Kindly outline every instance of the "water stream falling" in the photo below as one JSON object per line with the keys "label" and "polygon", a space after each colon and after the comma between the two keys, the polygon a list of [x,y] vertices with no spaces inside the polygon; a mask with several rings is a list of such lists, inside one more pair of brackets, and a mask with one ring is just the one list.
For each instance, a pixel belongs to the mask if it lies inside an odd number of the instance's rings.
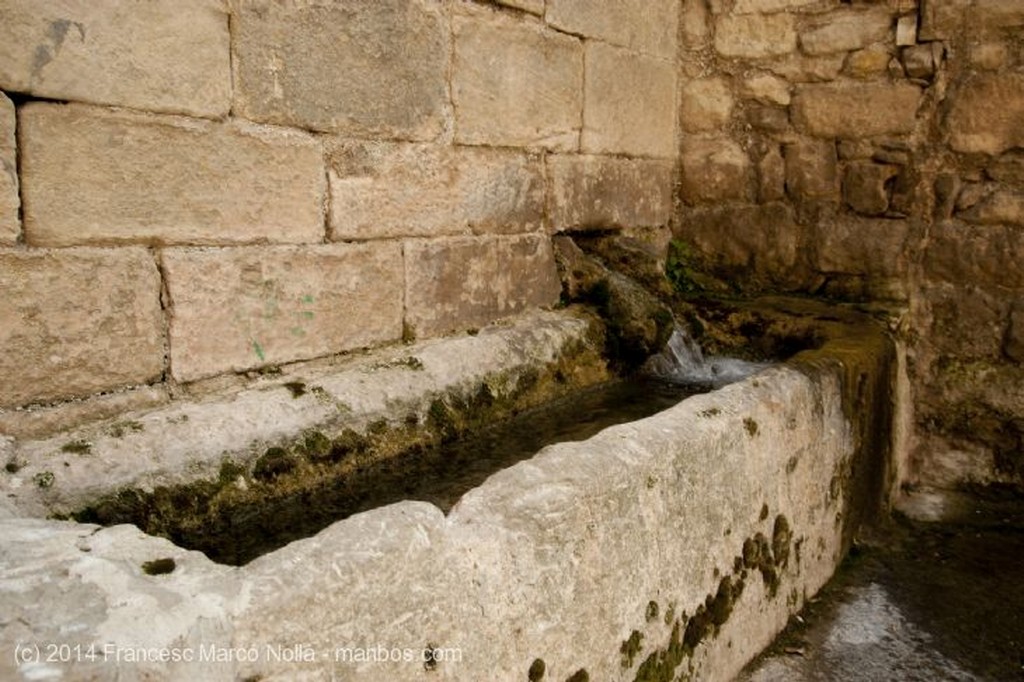
{"label": "water stream falling", "polygon": [[716,388],[744,379],[768,367],[769,363],[754,362],[733,358],[712,356],[706,358],[699,345],[684,326],[677,324],[668,342],[662,351],[648,359],[643,368],[646,373],[664,380],[676,383],[705,386]]}

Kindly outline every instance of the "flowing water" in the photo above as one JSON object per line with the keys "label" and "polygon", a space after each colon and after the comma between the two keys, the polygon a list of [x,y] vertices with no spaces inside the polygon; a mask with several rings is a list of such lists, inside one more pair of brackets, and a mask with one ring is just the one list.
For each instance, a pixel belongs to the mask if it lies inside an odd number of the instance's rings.
{"label": "flowing water", "polygon": [[711,388],[717,388],[743,379],[756,373],[769,366],[768,363],[752,362],[734,358],[710,356],[706,358],[697,342],[693,339],[685,328],[677,325],[664,349],[649,359],[643,368],[646,373],[670,382],[688,385],[702,385]]}

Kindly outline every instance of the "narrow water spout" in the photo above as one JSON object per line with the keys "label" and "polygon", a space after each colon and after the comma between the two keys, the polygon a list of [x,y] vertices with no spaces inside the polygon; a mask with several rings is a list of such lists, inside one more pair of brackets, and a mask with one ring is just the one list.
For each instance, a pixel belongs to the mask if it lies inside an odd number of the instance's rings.
{"label": "narrow water spout", "polygon": [[712,356],[705,358],[701,348],[686,327],[677,323],[669,340],[662,351],[648,359],[643,368],[643,372],[665,380],[678,383],[706,385],[716,388],[744,379],[768,367],[768,363],[752,362],[734,358]]}

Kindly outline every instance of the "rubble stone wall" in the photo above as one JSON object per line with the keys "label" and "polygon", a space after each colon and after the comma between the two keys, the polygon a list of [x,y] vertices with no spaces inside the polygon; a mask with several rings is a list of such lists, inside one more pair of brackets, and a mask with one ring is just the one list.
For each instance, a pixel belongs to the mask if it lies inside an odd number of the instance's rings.
{"label": "rubble stone wall", "polygon": [[917,430],[908,467],[909,482],[945,487],[965,482],[1024,481],[1024,179],[1024,2],[1007,0],[684,0],[681,24],[680,178],[673,235],[687,246],[696,263],[743,290],[784,290],[859,301],[885,301],[904,311],[892,321],[906,345]]}
{"label": "rubble stone wall", "polygon": [[170,400],[210,379],[402,340],[470,330],[528,308],[557,304],[559,289],[549,234],[578,225],[662,226],[670,223],[676,135],[678,1],[462,0],[156,0],[140,4],[108,0],[0,0],[0,358],[0,433],[18,434],[20,408],[63,410],[78,419]]}

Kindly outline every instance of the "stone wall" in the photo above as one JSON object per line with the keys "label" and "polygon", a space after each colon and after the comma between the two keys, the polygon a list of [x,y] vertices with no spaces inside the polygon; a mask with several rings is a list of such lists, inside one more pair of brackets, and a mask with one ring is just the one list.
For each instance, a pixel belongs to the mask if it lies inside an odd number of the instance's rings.
{"label": "stone wall", "polygon": [[558,301],[559,288],[550,241],[553,231],[580,226],[666,227],[671,217],[673,162],[676,153],[677,3],[672,0],[589,3],[572,0],[511,0],[497,3],[442,0],[311,0],[156,0],[152,2],[0,0],[0,317],[0,433],[18,434],[30,405],[37,430],[40,411],[58,410],[54,425],[168,400],[206,385],[195,382],[407,339],[477,328],[498,318]]}
{"label": "stone wall", "polygon": [[684,0],[681,24],[681,171],[674,236],[688,245],[693,261],[741,290],[790,290],[847,300],[883,301],[899,312],[892,320],[905,344],[918,432],[908,468],[909,481],[943,487],[967,481],[1024,481],[1024,267],[1024,4],[1011,0]]}

